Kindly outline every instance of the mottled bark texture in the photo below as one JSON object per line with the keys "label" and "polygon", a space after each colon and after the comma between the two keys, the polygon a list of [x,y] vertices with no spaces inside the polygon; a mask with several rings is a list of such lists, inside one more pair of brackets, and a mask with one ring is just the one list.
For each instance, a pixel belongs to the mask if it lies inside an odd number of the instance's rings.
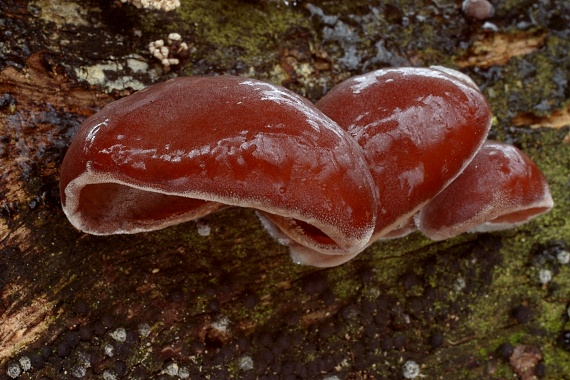
{"label": "mottled bark texture", "polygon": [[[39,379],[187,378],[388,379],[412,378],[416,372],[433,379],[507,379],[564,379],[570,372],[570,298],[569,231],[570,149],[569,142],[570,6],[568,1],[492,1],[496,13],[484,22],[465,17],[459,1],[371,1],[184,0],[175,12],[147,11],[119,1],[39,0],[2,0],[0,8],[0,378]],[[93,237],[76,231],[67,221],[59,204],[58,169],[69,142],[82,121],[107,103],[150,84],[181,75],[237,74],[280,83],[315,102],[341,79],[385,66],[454,66],[472,77],[487,95],[496,118],[490,137],[513,144],[529,154],[549,179],[556,207],[547,215],[517,229],[499,233],[465,235],[435,244],[417,234],[372,246],[348,264],[323,271],[291,264],[286,249],[270,239],[250,210],[229,209],[200,220],[155,232],[126,236]],[[169,67],[149,54],[148,44],[161,39],[168,48]]]}

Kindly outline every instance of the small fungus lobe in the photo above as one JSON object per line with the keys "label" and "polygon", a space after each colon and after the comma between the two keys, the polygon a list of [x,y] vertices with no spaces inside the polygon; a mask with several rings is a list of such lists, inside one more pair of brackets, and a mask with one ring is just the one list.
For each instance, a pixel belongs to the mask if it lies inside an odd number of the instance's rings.
{"label": "small fungus lobe", "polygon": [[335,87],[315,105],[352,135],[363,150],[372,175],[379,192],[378,212],[373,241],[392,232],[409,228],[411,216],[456,178],[472,159],[484,141],[490,128],[492,115],[486,99],[473,84],[439,69],[425,68],[396,68],[379,70],[350,78]]}
{"label": "small fungus lobe", "polygon": [[524,223],[537,216],[549,211],[554,205],[546,179],[538,167],[522,152],[513,146],[493,141],[487,141],[461,175],[417,214],[416,219],[419,230],[433,240],[446,239],[468,231],[479,232],[507,229]]}

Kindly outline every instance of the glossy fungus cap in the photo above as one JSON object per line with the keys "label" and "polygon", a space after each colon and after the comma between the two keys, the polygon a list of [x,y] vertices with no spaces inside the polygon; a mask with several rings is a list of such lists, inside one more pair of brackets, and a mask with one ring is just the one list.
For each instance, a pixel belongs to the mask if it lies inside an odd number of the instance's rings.
{"label": "glossy fungus cap", "polygon": [[492,114],[488,103],[483,95],[468,77],[449,69],[427,68],[407,68],[384,69],[353,77],[336,86],[315,105],[351,134],[362,148],[379,193],[379,198],[375,234],[371,241],[390,235],[390,231],[401,228],[421,208],[457,177],[472,159],[484,141],[491,126]]}
{"label": "glossy fungus cap", "polygon": [[472,161],[459,177],[423,208],[416,217],[416,222],[420,231],[433,240],[446,239],[468,231],[479,232],[507,229],[524,223],[537,216],[547,212],[553,207],[553,202],[545,176],[530,158],[514,146],[493,141],[487,141]]}
{"label": "glossy fungus cap", "polygon": [[369,241],[375,222],[377,206],[377,192],[360,148],[348,134],[305,99],[282,87],[256,80],[230,76],[216,77],[183,77],[158,84],[112,103],[85,121],[71,144],[61,167],[60,185],[63,208],[71,223],[80,230],[93,234],[133,233],[153,230],[200,217],[226,206],[251,207],[262,211],[271,218],[287,236],[297,243],[325,253],[331,251],[347,254],[358,251]]}

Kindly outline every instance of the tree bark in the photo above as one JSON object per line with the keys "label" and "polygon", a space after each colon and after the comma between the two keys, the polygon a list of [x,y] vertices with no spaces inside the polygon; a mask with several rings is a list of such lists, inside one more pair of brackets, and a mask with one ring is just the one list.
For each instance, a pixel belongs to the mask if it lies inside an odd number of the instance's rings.
{"label": "tree bark", "polygon": [[[5,0],[0,8],[0,379],[145,378],[247,379],[260,378],[341,379],[400,379],[412,375],[414,362],[427,379],[567,378],[570,373],[570,268],[568,264],[570,160],[569,136],[570,10],[564,0],[526,6],[497,1],[488,25],[465,17],[457,2],[404,1],[392,3],[258,0],[182,0],[182,6],[173,12],[147,11],[119,1]],[[153,83],[182,75],[234,74],[258,78],[284,85],[314,101],[348,76],[387,66],[428,66],[437,64],[455,67],[470,75],[487,95],[496,117],[490,137],[514,144],[531,156],[548,177],[556,207],[548,214],[512,231],[484,234],[468,234],[442,242],[431,242],[418,234],[373,245],[349,263],[329,270],[293,265],[285,248],[269,238],[251,209],[227,209],[202,219],[150,233],[100,237],[83,234],[71,226],[61,210],[58,183],[59,166],[71,139],[83,120],[106,104]],[[148,44],[162,38],[178,63],[167,67],[149,53]],[[188,50],[166,40],[171,32],[179,33]]]}

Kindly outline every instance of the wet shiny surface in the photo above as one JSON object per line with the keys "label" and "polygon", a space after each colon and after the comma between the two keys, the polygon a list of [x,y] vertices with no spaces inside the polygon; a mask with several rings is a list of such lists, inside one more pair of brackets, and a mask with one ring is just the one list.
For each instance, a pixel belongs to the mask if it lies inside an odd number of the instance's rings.
{"label": "wet shiny surface", "polygon": [[418,215],[419,229],[430,238],[438,240],[448,238],[470,230],[487,231],[510,228],[526,222],[532,218],[546,212],[552,208],[553,202],[546,179],[538,167],[522,152],[513,146],[488,140],[483,146],[471,163],[458,178],[424,208]]}
{"label": "wet shiny surface", "polygon": [[487,102],[481,92],[468,83],[435,69],[421,68],[399,68],[380,70],[351,78],[334,87],[316,106],[350,133],[364,150],[372,174],[379,190],[380,198],[375,234],[382,235],[416,211],[454,179],[471,159],[486,137],[490,127],[491,113]]}
{"label": "wet shiny surface", "polygon": [[[375,216],[376,192],[360,149],[346,133],[305,99],[281,87],[259,81],[236,77],[179,78],[159,84],[110,104],[85,122],[72,144],[62,165],[61,185],[64,210],[77,227],[92,233],[111,233],[113,224],[122,225],[116,232],[135,232],[159,228],[202,215],[195,207],[206,207],[201,202],[176,199],[181,197],[236,206],[252,207],[287,218],[299,219],[321,231],[345,249],[363,246],[370,236]],[[114,196],[91,200],[98,206],[97,216],[107,214],[104,227],[95,220],[94,207],[85,208],[78,193],[85,192],[85,186],[109,186],[108,182],[121,185],[113,188]],[[157,209],[150,204],[160,197],[163,210],[156,214],[156,223],[152,225],[153,214],[137,208]],[[181,203],[185,212],[175,211],[169,205]],[[145,214],[143,227],[138,220],[137,214]],[[89,191],[96,197],[106,191]]]}

